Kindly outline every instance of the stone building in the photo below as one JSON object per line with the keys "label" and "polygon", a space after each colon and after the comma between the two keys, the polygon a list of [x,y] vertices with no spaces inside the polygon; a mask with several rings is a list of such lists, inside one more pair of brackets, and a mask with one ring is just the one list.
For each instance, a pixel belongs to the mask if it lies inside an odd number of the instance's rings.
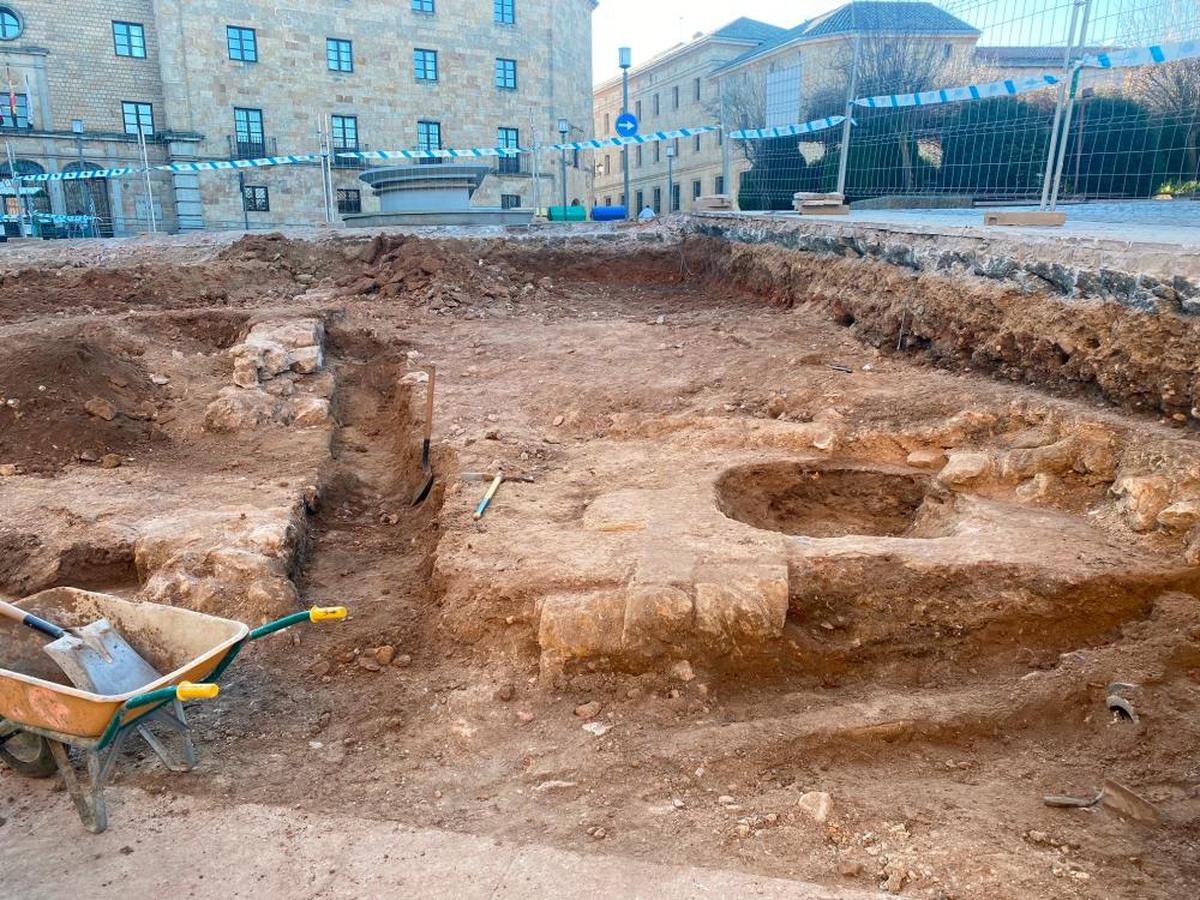
{"label": "stone building", "polygon": [[[592,137],[591,15],[597,0],[294,0],[286,5],[258,0],[0,0],[0,134],[9,144],[18,174],[140,165],[139,126],[147,131],[150,164],[316,153],[321,122],[337,151],[525,146],[535,141],[558,141],[557,121],[568,119],[573,141]],[[150,188],[156,220],[165,230],[324,222],[321,166],[302,164],[196,174],[153,173]],[[22,208],[99,216],[104,234],[145,230],[151,210],[144,176],[91,181],[24,182],[20,198],[7,180],[0,189],[10,216]],[[491,161],[495,171],[485,179],[473,202],[488,206],[549,206],[560,195],[558,162],[543,154],[544,171],[533,177],[531,155]],[[374,211],[376,201],[358,177],[366,163],[342,159],[333,173],[337,204],[341,212]],[[572,157],[567,178],[568,198],[585,202],[591,193],[591,167]],[[10,174],[5,147],[0,178]]]}
{"label": "stone building", "polygon": [[[848,93],[848,71],[857,41],[863,56],[920,56],[952,83],[972,83],[976,79],[1061,71],[1063,50],[1039,54],[977,47],[981,33],[975,27],[929,2],[852,2],[789,29],[742,17],[709,34],[698,35],[630,70],[630,111],[637,115],[642,133],[723,122],[728,129],[794,124],[842,112]],[[651,205],[659,212],[692,209],[698,197],[716,193],[735,193],[750,164],[739,141],[730,141],[728,170],[733,184],[725,184],[724,141],[717,133],[675,141],[674,183],[668,196],[666,145],[648,144],[630,149],[631,190],[635,206]],[[623,182],[621,150],[599,151],[593,200],[597,205],[622,204]],[[612,136],[612,125],[622,108],[622,80],[618,77],[598,84],[595,94],[595,128],[598,136]],[[861,64],[860,70],[883,74],[889,65],[876,59],[876,65]]]}

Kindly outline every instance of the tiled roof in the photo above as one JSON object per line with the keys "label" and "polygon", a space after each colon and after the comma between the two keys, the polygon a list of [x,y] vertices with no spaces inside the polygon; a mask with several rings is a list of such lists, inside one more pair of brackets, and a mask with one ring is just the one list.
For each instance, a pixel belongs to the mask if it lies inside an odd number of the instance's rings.
{"label": "tiled roof", "polygon": [[805,28],[804,38],[823,37],[841,33],[908,32],[947,34],[978,34],[977,29],[929,2],[883,2],[877,0],[873,2],[851,2],[810,21]]}
{"label": "tiled roof", "polygon": [[741,17],[712,32],[712,36],[734,40],[740,40],[760,42],[768,41],[785,33],[786,29],[750,18]]}
{"label": "tiled roof", "polygon": [[730,68],[794,42],[819,39],[842,34],[881,32],[952,34],[978,34],[979,30],[928,2],[887,2],[883,0],[864,2],[857,0],[781,33],[726,63],[721,69]]}

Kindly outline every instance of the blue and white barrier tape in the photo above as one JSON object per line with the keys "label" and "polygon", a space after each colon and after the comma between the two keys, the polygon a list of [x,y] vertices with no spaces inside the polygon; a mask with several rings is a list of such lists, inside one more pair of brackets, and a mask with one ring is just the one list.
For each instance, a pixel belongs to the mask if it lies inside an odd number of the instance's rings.
{"label": "blue and white barrier tape", "polygon": [[1012,96],[1030,91],[1044,89],[1059,83],[1060,78],[1050,73],[1018,79],[1011,79],[983,84],[958,87],[918,93],[879,96],[854,99],[854,105],[869,108],[894,108],[928,106],[954,102],[971,101],[997,97]]}
{"label": "blue and white barrier tape", "polygon": [[33,217],[35,221],[42,222],[47,222],[53,224],[90,224],[96,217],[85,215],[65,215],[57,214],[35,213]]}
{"label": "blue and white barrier tape", "polygon": [[1200,41],[1192,40],[1181,42],[1098,54],[1085,57],[1082,66],[1107,69],[1160,64],[1184,59],[1200,57]]}
{"label": "blue and white barrier tape", "polygon": [[532,152],[527,148],[470,148],[468,149],[406,150],[382,151],[355,151],[337,152],[335,156],[365,160],[384,160],[446,158],[452,159],[465,158],[512,157],[522,153]]}
{"label": "blue and white barrier tape", "polygon": [[732,132],[728,135],[731,139],[740,140],[793,136],[821,131],[843,124],[846,120],[846,116],[834,116],[811,121],[805,123],[761,129],[745,129]]}
{"label": "blue and white barrier tape", "polygon": [[322,157],[318,154],[303,154],[228,161],[203,161],[188,163],[178,163],[151,167],[156,171],[166,171],[174,173],[183,173],[218,170],[253,168],[319,162]]}
{"label": "blue and white barrier tape", "polygon": [[656,132],[625,137],[617,136],[602,139],[546,145],[546,149],[557,151],[568,150],[601,149],[606,147],[636,145],[692,137],[721,130],[720,126],[711,125]]}

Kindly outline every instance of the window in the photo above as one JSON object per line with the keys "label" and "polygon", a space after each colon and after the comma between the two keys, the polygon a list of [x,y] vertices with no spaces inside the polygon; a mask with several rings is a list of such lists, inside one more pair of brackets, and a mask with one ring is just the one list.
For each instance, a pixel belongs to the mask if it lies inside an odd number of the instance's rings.
{"label": "window", "polygon": [[254,29],[235,26],[227,26],[227,42],[229,59],[246,62],[258,62],[256,34]]}
{"label": "window", "polygon": [[354,68],[353,63],[352,41],[348,40],[332,38],[327,38],[326,42],[327,54],[327,66],[330,71],[343,72],[352,72]]}
{"label": "window", "polygon": [[357,117],[348,115],[332,115],[331,120],[332,143],[335,150],[346,151],[358,151],[358,138]]}
{"label": "window", "polygon": [[251,108],[234,108],[236,154],[238,158],[256,158],[266,156],[265,136],[262,110]]}
{"label": "window", "polygon": [[638,213],[645,207],[644,198],[644,193],[642,190],[638,190],[635,195],[636,199],[636,206]]}
{"label": "window", "polygon": [[30,128],[28,96],[23,94],[15,94],[15,119],[9,97],[4,97],[0,105],[0,126],[7,128]]}
{"label": "window", "polygon": [[661,163],[661,142],[656,141],[653,145],[653,155],[655,163]]}
{"label": "window", "polygon": [[661,206],[662,194],[662,189],[656,186],[653,190],[653,208],[656,214],[661,215],[662,210]]}
{"label": "window", "polygon": [[0,7],[0,40],[12,40],[18,37],[22,31],[22,24],[18,15],[10,7]]}
{"label": "window", "polygon": [[606,207],[610,207],[613,205],[611,196],[606,196],[604,204]]}
{"label": "window", "polygon": [[657,93],[653,95],[653,115],[656,117],[660,115],[660,97]]}
{"label": "window", "polygon": [[604,158],[604,174],[608,175],[612,173],[611,160],[611,154],[606,154]]}
{"label": "window", "polygon": [[638,99],[635,103],[635,117],[640,121],[642,118],[642,101]]}
{"label": "window", "polygon": [[700,153],[702,149],[702,135],[698,134],[694,136],[694,153]]}
{"label": "window", "polygon": [[412,11],[431,14],[435,12],[435,0],[411,0],[411,7]]}
{"label": "window", "polygon": [[[426,151],[441,149],[442,142],[440,122],[418,121],[418,144],[417,149]],[[442,159],[437,157],[419,159],[420,164],[439,164]]]}
{"label": "window", "polygon": [[724,139],[724,129],[722,128],[716,132],[719,147],[723,147]]}
{"label": "window", "polygon": [[604,118],[604,126],[603,133],[605,137],[610,133],[611,129],[611,113],[605,113]]}
{"label": "window", "polygon": [[[500,127],[497,133],[497,148],[514,149],[519,148],[519,132],[518,128]],[[520,172],[520,156],[500,156],[498,160],[498,174],[516,174]]]}
{"label": "window", "polygon": [[643,166],[643,145],[637,145],[636,150],[636,164],[639,168]]}
{"label": "window", "polygon": [[945,59],[950,59],[952,55],[953,51],[953,45],[948,43],[944,45],[943,51],[943,55]]}
{"label": "window", "polygon": [[505,210],[520,208],[521,204],[521,198],[519,195],[511,194],[501,194],[501,208]]}
{"label": "window", "polygon": [[146,48],[144,27],[140,24],[127,22],[114,21],[112,24],[115,52],[118,57],[146,58]]}
{"label": "window", "polygon": [[433,82],[437,81],[438,77],[437,50],[419,49],[414,50],[415,79],[419,81]]}
{"label": "window", "polygon": [[268,187],[256,185],[245,185],[243,189],[243,202],[244,210],[248,212],[270,212]]}
{"label": "window", "polygon": [[702,98],[702,87],[700,78],[695,78],[693,85],[694,102],[700,102]]}
{"label": "window", "polygon": [[148,103],[122,101],[122,111],[125,133],[136,135],[141,131],[148,135],[152,135],[154,131],[152,105]]}
{"label": "window", "polygon": [[725,192],[725,182],[723,176],[716,176],[714,180],[714,193],[718,195],[723,195]]}
{"label": "window", "polygon": [[517,90],[517,64],[515,60],[509,59],[497,58],[495,65],[495,83],[498,88],[508,90]]}
{"label": "window", "polygon": [[356,214],[362,212],[361,191],[356,189],[337,189],[336,194],[337,209],[340,214]]}
{"label": "window", "polygon": [[676,212],[680,210],[681,206],[681,186],[679,183],[671,184],[671,211]]}
{"label": "window", "polygon": [[692,199],[695,200],[701,196],[702,192],[702,181],[698,179],[693,181],[692,186]]}
{"label": "window", "polygon": [[515,0],[494,0],[494,21],[499,24],[515,24]]}
{"label": "window", "polygon": [[680,158],[680,142],[679,138],[675,138],[673,141],[674,152],[677,159]]}
{"label": "window", "polygon": [[672,88],[672,94],[673,98],[672,103],[672,108],[677,110],[680,106],[680,90],[678,86]]}

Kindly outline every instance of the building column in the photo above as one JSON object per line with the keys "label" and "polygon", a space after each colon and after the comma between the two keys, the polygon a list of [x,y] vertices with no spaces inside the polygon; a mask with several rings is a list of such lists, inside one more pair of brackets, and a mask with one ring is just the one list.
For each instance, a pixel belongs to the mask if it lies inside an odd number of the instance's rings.
{"label": "building column", "polygon": [[[172,180],[176,215],[179,232],[204,230],[203,202],[200,187],[200,176],[196,173],[172,173]],[[199,143],[197,140],[182,140],[176,139],[168,142],[167,146],[169,162],[189,162],[198,159],[197,151]]]}

